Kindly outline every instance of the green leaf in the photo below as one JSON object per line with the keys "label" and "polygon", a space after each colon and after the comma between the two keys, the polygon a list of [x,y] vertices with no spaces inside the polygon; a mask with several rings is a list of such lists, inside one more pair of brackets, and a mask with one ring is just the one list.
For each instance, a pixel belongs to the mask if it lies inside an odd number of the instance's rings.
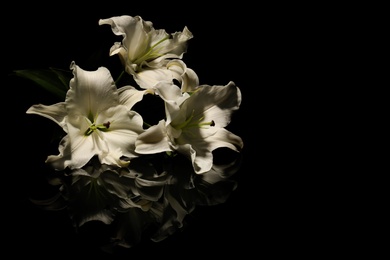
{"label": "green leaf", "polygon": [[69,82],[72,76],[71,72],[69,71],[53,68],[47,69],[36,69],[14,70],[14,75],[25,78],[31,80],[40,86],[52,93],[61,98],[65,98],[67,92],[69,88]]}
{"label": "green leaf", "polygon": [[70,70],[66,70],[50,67],[50,70],[54,72],[58,77],[63,84],[63,89],[66,93],[68,91],[69,87],[69,82],[71,78],[73,75]]}

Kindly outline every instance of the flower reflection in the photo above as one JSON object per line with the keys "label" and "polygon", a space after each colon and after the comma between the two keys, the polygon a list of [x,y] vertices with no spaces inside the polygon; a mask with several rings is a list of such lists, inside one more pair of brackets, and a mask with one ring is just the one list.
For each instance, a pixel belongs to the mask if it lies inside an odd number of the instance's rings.
{"label": "flower reflection", "polygon": [[119,167],[100,163],[97,157],[92,158],[90,162],[80,169],[68,170],[55,172],[55,176],[49,180],[50,184],[58,187],[58,192],[52,197],[45,200],[31,200],[38,206],[47,210],[67,210],[76,231],[87,222],[98,221],[110,226],[111,237],[107,238],[107,242],[102,249],[108,252],[112,252],[117,248],[131,248],[140,242],[147,234],[152,241],[157,242],[162,241],[183,227],[187,216],[195,210],[196,206],[210,206],[224,203],[237,185],[237,181],[232,177],[239,168],[241,160],[240,154],[236,154],[228,161],[223,154],[224,162],[220,163],[216,160],[211,170],[203,174],[196,174],[189,160],[181,155],[171,156],[162,153],[160,154],[148,155],[133,159],[127,167]]}

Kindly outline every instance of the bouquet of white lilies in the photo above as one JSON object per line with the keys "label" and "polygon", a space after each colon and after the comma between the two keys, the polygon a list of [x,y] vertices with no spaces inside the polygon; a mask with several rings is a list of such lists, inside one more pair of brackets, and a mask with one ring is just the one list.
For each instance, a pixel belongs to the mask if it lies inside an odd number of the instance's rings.
{"label": "bouquet of white lilies", "polygon": [[[228,178],[237,170],[244,141],[226,128],[234,112],[239,109],[241,102],[241,91],[232,80],[223,85],[200,85],[197,73],[187,66],[183,59],[189,40],[194,36],[186,26],[182,31],[169,34],[164,29],[154,29],[152,22],[143,20],[140,16],[123,15],[99,20],[99,25],[109,25],[116,37],[121,37],[121,41],[114,43],[106,54],[119,57],[122,68],[115,80],[109,68],[102,66],[93,71],[81,68],[75,60],[70,63],[70,71],[52,68],[45,70],[16,70],[15,74],[33,81],[52,93],[61,96],[65,100],[51,105],[35,104],[28,109],[26,113],[42,116],[58,124],[63,131],[58,148],[58,154],[47,156],[46,163],[55,170],[50,184],[60,185],[59,194],[46,201],[33,201],[47,209],[68,209],[75,226],[79,227],[93,219],[108,224],[116,221],[121,223],[112,237],[109,248],[115,245],[130,247],[139,241],[141,237],[128,236],[136,229],[142,230],[151,223],[159,225],[151,240],[160,241],[182,226],[183,219],[198,205],[213,205],[225,201],[230,191],[234,190],[236,183]],[[143,112],[137,109],[142,102],[155,102],[162,105],[163,117],[156,123],[147,122]],[[237,154],[221,165],[216,163],[218,152],[222,148]],[[98,204],[84,198],[86,193],[95,194]],[[145,107],[155,107],[149,103]],[[225,184],[215,186],[216,182]]]}

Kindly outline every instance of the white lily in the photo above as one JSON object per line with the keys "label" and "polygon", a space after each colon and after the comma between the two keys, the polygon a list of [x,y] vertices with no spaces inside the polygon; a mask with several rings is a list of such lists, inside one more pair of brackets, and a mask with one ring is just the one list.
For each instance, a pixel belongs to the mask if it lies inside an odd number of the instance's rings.
{"label": "white lily", "polygon": [[96,71],[85,71],[72,62],[70,67],[74,76],[70,82],[70,88],[67,93],[65,101],[48,106],[40,104],[34,105],[27,110],[26,114],[36,114],[47,118],[60,125],[66,134],[61,141],[59,147],[59,155],[49,155],[46,162],[51,164],[56,170],[62,170],[66,168],[75,169],[83,167],[93,156],[97,155],[101,163],[123,167],[129,164],[128,160],[122,160],[123,156],[130,158],[139,157],[134,151],[136,137],[144,131],[142,127],[144,119],[136,112],[131,110],[132,106],[143,98],[129,86],[122,91],[118,91],[108,69],[100,66]]}
{"label": "white lily", "polygon": [[[171,81],[176,78],[175,72],[168,65],[169,61],[176,59],[181,59],[186,51],[188,42],[193,36],[186,26],[182,32],[176,32],[169,35],[164,29],[155,29],[151,21],[145,21],[139,16],[131,16],[123,15],[99,20],[99,25],[109,24],[114,34],[123,37],[122,42],[115,42],[110,51],[110,56],[118,54],[122,63],[125,67],[125,71],[134,77],[134,79],[141,88],[146,89],[152,88],[156,82],[163,80]],[[193,77],[194,73],[191,69],[186,76]],[[182,68],[185,70],[188,68]]]}
{"label": "white lily", "polygon": [[140,154],[152,154],[162,152],[171,152],[176,151],[185,155],[192,161],[192,165],[196,174],[201,174],[211,170],[213,163],[213,152],[215,149],[225,147],[238,152],[243,148],[243,143],[242,139],[225,128],[230,122],[233,111],[238,110],[241,103],[241,92],[234,82],[230,82],[224,86],[216,86],[202,85],[191,95],[182,94],[177,90],[175,94],[171,91],[163,91],[170,87],[168,83],[160,83],[161,86],[157,89],[159,95],[164,99],[166,108],[166,120],[161,120],[158,124],[151,127],[141,134],[137,138],[135,151]]}

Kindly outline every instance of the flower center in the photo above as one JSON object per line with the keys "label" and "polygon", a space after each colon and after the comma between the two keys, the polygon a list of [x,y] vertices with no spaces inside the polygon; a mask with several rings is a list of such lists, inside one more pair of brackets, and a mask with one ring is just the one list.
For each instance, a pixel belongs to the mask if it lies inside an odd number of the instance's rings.
{"label": "flower center", "polygon": [[91,124],[84,134],[86,136],[88,136],[92,134],[95,130],[99,130],[104,132],[108,131],[108,130],[110,126],[110,122],[108,120],[107,122],[99,125],[97,125],[94,123]]}
{"label": "flower center", "polygon": [[159,52],[162,48],[157,47],[162,43],[170,38],[170,36],[167,36],[159,41],[148,49],[142,56],[137,58],[132,62],[133,64],[142,65],[143,62],[145,61],[149,61],[155,59],[163,54]]}

